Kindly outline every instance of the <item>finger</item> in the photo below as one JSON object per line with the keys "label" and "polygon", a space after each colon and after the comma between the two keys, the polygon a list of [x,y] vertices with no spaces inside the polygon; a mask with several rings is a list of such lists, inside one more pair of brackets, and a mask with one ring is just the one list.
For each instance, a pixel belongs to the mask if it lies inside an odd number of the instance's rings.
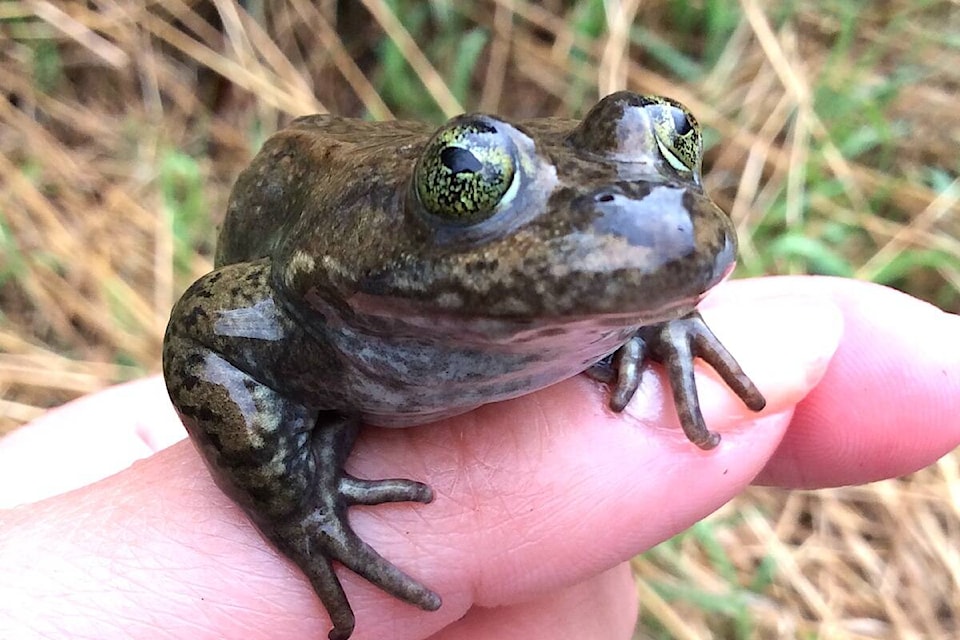
{"label": "finger", "polygon": [[116,386],[102,392],[82,398],[52,410],[0,440],[0,508],[38,500],[94,482],[126,468],[136,460],[145,458],[187,436],[168,400],[160,377],[154,377]]}
{"label": "finger", "polygon": [[491,638],[522,638],[529,640],[628,640],[633,636],[638,610],[635,584],[629,564],[624,563],[579,584],[519,604],[490,608],[474,607],[462,618],[439,633],[431,636],[430,640],[487,640]]}
{"label": "finger", "polygon": [[[140,462],[129,469],[97,483],[32,504],[0,512],[0,567],[0,599],[4,602],[0,625],[0,638],[39,637],[96,637],[106,639],[156,636],[160,627],[168,637],[211,638],[252,638],[318,637],[330,625],[315,595],[303,589],[299,572],[277,556],[224,495],[215,488],[192,446],[184,441]],[[299,619],[286,620],[287,606]],[[241,558],[242,573],[230,569]]]}
{"label": "finger", "polygon": [[[833,301],[843,313],[845,330],[842,341],[822,381],[799,405],[783,442],[758,479],[758,483],[810,488],[859,483],[906,474],[933,463],[960,444],[960,318],[892,289],[846,279],[797,277],[759,280],[747,295],[768,294],[775,296],[805,295]],[[735,282],[728,292],[734,297],[747,286]]]}
{"label": "finger", "polygon": [[[707,320],[760,384],[770,403],[766,413],[757,419],[708,372],[702,376],[701,393],[709,422],[724,434],[725,442],[716,452],[703,453],[684,440],[658,376],[647,376],[634,402],[619,417],[605,408],[603,386],[580,377],[523,399],[489,407],[457,420],[417,429],[365,431],[348,466],[357,477],[408,477],[431,482],[441,495],[432,505],[395,504],[353,508],[351,517],[360,535],[396,564],[445,595],[445,606],[429,615],[389,598],[349,572],[340,572],[358,617],[358,637],[418,638],[433,634],[477,605],[495,607],[544,595],[603,571],[677,531],[719,506],[748,483],[778,442],[793,404],[805,394],[825,365],[838,330],[836,314],[812,306],[765,305],[757,309],[741,308],[751,322],[717,312]],[[326,616],[301,574],[269,548],[234,505],[217,490],[195,452],[184,442],[100,483],[5,517],[0,591],[21,617],[10,624],[75,624],[77,611],[126,621],[126,628],[149,630],[161,621],[171,634],[195,637],[303,637],[328,627]],[[785,344],[771,327],[797,332],[802,327],[817,329]],[[56,593],[57,610],[45,606]],[[18,575],[17,585],[1,582]]]}
{"label": "finger", "polygon": [[[695,447],[683,435],[661,375],[646,376],[634,400],[620,416],[605,408],[606,387],[581,376],[526,398],[487,407],[442,424],[409,430],[366,430],[347,466],[356,476],[395,475],[423,480],[434,487],[437,497],[425,510],[385,514],[378,508],[355,510],[352,517],[358,529],[365,528],[370,543],[384,551],[393,536],[376,537],[379,530],[409,531],[426,523],[429,529],[415,540],[438,573],[423,580],[442,594],[447,608],[464,611],[474,605],[493,607],[536,596],[602,571],[667,538],[719,507],[749,484],[777,446],[795,405],[818,380],[840,335],[840,316],[833,307],[804,302],[739,306],[735,309],[713,309],[706,320],[759,384],[770,402],[764,413],[754,414],[709,370],[698,371],[699,388],[708,423],[724,435],[720,447],[707,453]],[[783,329],[798,333],[797,339],[782,341]],[[350,586],[363,590],[363,584],[346,575]],[[456,567],[454,575],[443,571],[443,567]]]}

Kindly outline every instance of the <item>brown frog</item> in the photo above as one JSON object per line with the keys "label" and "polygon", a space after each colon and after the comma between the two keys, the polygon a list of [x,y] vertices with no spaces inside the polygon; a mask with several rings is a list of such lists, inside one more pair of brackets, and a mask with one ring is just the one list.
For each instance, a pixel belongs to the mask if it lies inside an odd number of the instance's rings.
{"label": "brown frog", "polygon": [[622,410],[636,390],[643,364],[652,359],[666,366],[683,429],[693,443],[708,450],[720,441],[703,423],[694,383],[693,357],[706,359],[752,410],[762,409],[763,397],[701,319],[695,308],[702,296],[729,273],[736,259],[736,236],[730,220],[704,192],[701,182],[701,132],[690,111],[671,99],[619,92],[602,99],[581,121],[551,118],[511,122],[486,114],[461,114],[435,131],[426,123],[368,122],[323,115],[300,118],[268,140],[234,188],[218,244],[214,271],[192,284],[174,308],[164,341],[164,374],[171,399],[219,486],[244,508],[258,528],[305,572],[333,621],[332,640],[348,639],[356,621],[333,566],[335,560],[394,596],[430,611],[441,606],[437,595],[379,555],[353,532],[346,515],[349,505],[432,500],[430,487],[408,479],[364,480],[342,471],[361,423],[400,428],[426,423],[531,392],[585,371],[613,384],[611,409]]}

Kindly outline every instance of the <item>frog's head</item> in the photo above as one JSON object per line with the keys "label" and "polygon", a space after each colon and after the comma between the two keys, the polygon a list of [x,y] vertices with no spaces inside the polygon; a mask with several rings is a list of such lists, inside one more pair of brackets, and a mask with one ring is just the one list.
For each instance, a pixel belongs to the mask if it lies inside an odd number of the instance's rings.
{"label": "frog's head", "polygon": [[664,320],[690,311],[706,291],[719,282],[731,269],[736,257],[735,232],[727,215],[705,195],[701,183],[702,140],[698,123],[686,108],[670,99],[620,92],[601,100],[580,122],[555,119],[532,120],[513,125],[489,115],[469,114],[453,118],[426,143],[413,170],[405,200],[405,222],[416,242],[358,281],[358,290],[348,303],[363,314],[507,319],[531,323],[558,323],[606,317],[616,324],[629,317],[636,325]]}

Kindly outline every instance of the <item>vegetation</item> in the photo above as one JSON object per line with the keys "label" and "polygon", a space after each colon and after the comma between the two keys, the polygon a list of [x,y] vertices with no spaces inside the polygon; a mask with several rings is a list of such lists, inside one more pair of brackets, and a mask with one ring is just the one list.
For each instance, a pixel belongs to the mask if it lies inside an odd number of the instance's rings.
{"label": "vegetation", "polygon": [[[706,187],[738,224],[743,254],[738,274],[815,273],[867,279],[897,287],[953,312],[960,312],[960,109],[960,9],[951,1],[680,0],[478,1],[365,0],[354,3],[251,0],[245,3],[160,0],[149,3],[9,2],[0,3],[0,379],[0,434],[54,405],[115,382],[158,371],[161,338],[171,303],[191,280],[209,269],[216,229],[231,182],[265,138],[293,116],[323,110],[372,118],[426,118],[436,121],[468,109],[518,116],[580,114],[601,95],[623,87],[675,97],[690,107],[707,130]],[[686,638],[720,637],[941,638],[960,636],[960,504],[955,497],[960,458],[956,453],[908,479],[814,493],[754,489],[697,527],[635,560],[643,612],[638,637]]]}

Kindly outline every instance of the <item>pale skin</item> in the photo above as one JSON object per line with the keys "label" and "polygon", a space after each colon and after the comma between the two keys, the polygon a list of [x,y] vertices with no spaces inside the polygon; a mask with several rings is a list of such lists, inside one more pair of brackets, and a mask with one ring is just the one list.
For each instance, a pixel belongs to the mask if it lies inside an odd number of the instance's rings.
{"label": "pale skin", "polygon": [[[724,436],[719,448],[705,453],[683,439],[660,377],[650,373],[623,416],[605,409],[606,388],[583,375],[535,394],[421,429],[365,429],[347,467],[359,477],[407,477],[430,483],[437,496],[431,505],[395,504],[353,509],[350,516],[360,534],[382,554],[444,596],[443,608],[430,614],[398,602],[345,570],[341,574],[358,617],[356,640],[388,637],[400,640],[507,637],[555,639],[630,638],[638,609],[626,559],[677,533],[716,509],[751,483],[810,488],[866,482],[904,474],[930,464],[960,442],[960,319],[894,291],[851,281],[800,277],[762,279],[721,285],[704,305],[704,317],[768,398],[768,409],[754,415],[704,368],[698,372],[705,419]],[[272,550],[212,481],[180,428],[157,378],[125,386],[62,408],[0,442],[0,506],[46,498],[0,512],[0,603],[0,637],[321,638],[329,626],[324,610],[297,569]],[[101,481],[90,483],[145,457],[131,467]]]}

